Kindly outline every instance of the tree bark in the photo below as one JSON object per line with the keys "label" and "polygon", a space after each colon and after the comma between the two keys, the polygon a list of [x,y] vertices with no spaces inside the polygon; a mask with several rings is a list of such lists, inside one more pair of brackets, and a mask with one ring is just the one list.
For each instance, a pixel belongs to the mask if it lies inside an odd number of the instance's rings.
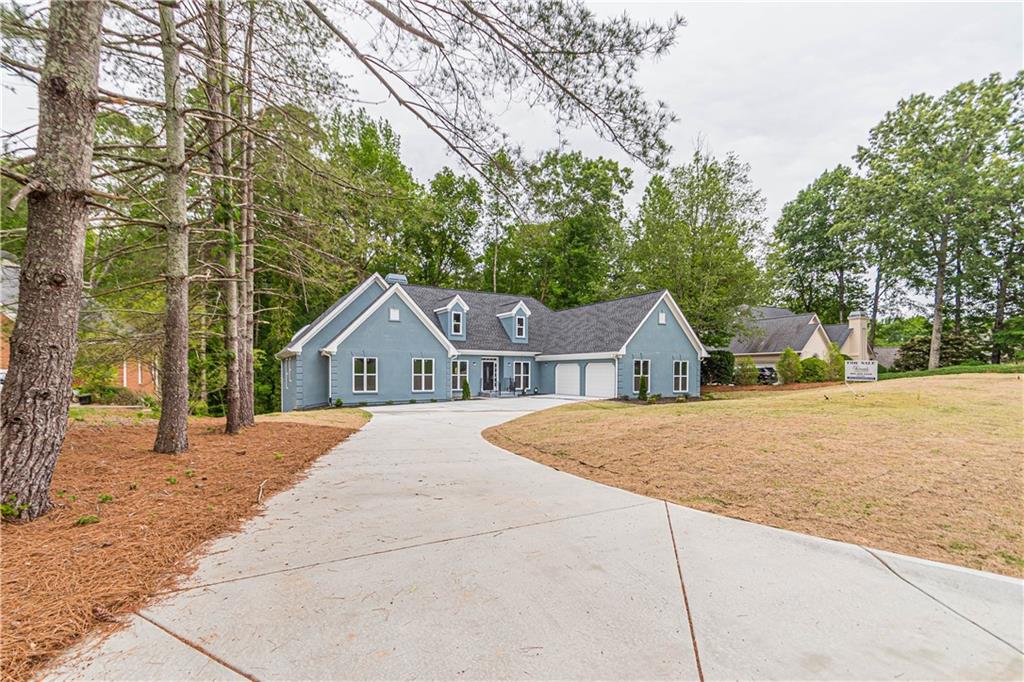
{"label": "tree bark", "polygon": [[838,310],[839,318],[838,322],[842,323],[842,322],[846,321],[847,316],[845,296],[845,271],[841,268],[838,272]]}
{"label": "tree bark", "polygon": [[992,364],[1001,364],[1003,347],[995,340],[995,336],[1005,327],[1006,307],[1009,289],[1009,282],[1014,276],[1014,270],[1016,263],[1016,242],[1011,242],[1004,257],[1002,271],[997,281],[996,296],[996,304],[992,327],[993,342],[990,360]]}
{"label": "tree bark", "polygon": [[28,195],[28,221],[20,281],[20,301],[10,344],[10,365],[3,390],[0,411],[2,447],[0,495],[18,517],[33,520],[50,509],[49,491],[53,470],[66,433],[83,282],[83,267],[95,125],[101,30],[105,2],[76,2],[72,0],[54,0],[51,5],[44,63],[39,85],[39,122],[33,179],[37,184]]}
{"label": "tree bark", "polygon": [[164,344],[161,368],[162,383],[161,398],[161,412],[154,450],[161,453],[175,454],[188,450],[189,376],[189,236],[186,193],[188,170],[185,157],[185,138],[184,101],[181,87],[180,48],[176,35],[174,7],[160,2],[159,8],[165,99],[166,156],[164,208],[167,238],[165,270],[166,290],[166,306],[164,322]]}
{"label": "tree bark", "polygon": [[224,355],[226,379],[224,397],[225,431],[231,435],[241,431],[241,413],[239,401],[238,305],[237,240],[233,216],[235,211],[228,168],[232,154],[228,126],[230,110],[229,84],[226,72],[227,57],[226,26],[226,10],[223,0],[207,0],[204,14],[206,37],[206,92],[210,110],[214,112],[207,124],[213,204],[213,221],[223,232],[224,270],[223,290],[225,307],[224,330]]}
{"label": "tree bark", "polygon": [[254,295],[255,288],[254,263],[255,233],[253,199],[253,139],[250,128],[253,124],[253,97],[252,49],[255,14],[253,3],[248,3],[249,14],[244,45],[242,86],[245,104],[244,127],[242,135],[242,163],[243,167],[242,210],[242,251],[241,374],[241,423],[245,426],[255,425],[254,410],[254,346],[255,340]]}
{"label": "tree bark", "polygon": [[868,342],[870,347],[874,349],[876,334],[878,317],[882,287],[882,268],[878,264],[876,271],[875,283],[872,298],[871,316]]}
{"label": "tree bark", "polygon": [[934,308],[932,330],[929,355],[928,369],[937,369],[940,365],[940,356],[942,336],[943,313],[942,309],[944,297],[944,292],[947,261],[949,230],[945,228],[940,238],[940,244],[937,256],[937,264],[933,303]]}

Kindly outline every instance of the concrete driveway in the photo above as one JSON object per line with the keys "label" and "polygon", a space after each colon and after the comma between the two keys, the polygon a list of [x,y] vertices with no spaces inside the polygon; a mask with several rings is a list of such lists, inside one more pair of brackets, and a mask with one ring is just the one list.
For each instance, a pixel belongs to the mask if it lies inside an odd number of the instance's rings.
{"label": "concrete driveway", "polygon": [[363,430],[320,460],[307,480],[270,500],[265,513],[236,535],[217,541],[184,587],[138,615],[129,628],[88,647],[51,674],[57,679],[340,679],[623,678],[730,679],[1020,679],[1022,675],[1022,585],[1020,581],[801,535],[687,509],[573,477],[495,448],[479,437],[483,428],[564,401],[536,398],[381,407]]}

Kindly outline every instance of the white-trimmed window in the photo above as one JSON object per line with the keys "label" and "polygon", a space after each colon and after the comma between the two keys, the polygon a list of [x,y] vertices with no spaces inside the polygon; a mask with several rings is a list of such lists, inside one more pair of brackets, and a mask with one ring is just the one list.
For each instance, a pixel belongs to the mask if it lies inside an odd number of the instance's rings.
{"label": "white-trimmed window", "polygon": [[661,325],[665,325],[667,320],[666,312],[664,311],[659,311],[658,314],[658,324]]}
{"label": "white-trimmed window", "polygon": [[434,389],[434,358],[412,358],[412,392],[432,392]]}
{"label": "white-trimmed window", "polygon": [[647,381],[647,388],[649,392],[651,388],[650,381],[650,360],[646,359],[634,360],[633,377],[633,393],[639,393],[641,377],[646,377]]}
{"label": "white-trimmed window", "polygon": [[463,333],[463,324],[464,320],[462,311],[452,310],[450,314],[450,334],[453,336],[461,336]]}
{"label": "white-trimmed window", "polygon": [[673,362],[673,391],[677,393],[687,392],[688,388],[688,361],[677,360]]}
{"label": "white-trimmed window", "polygon": [[530,365],[530,361],[515,361],[513,364],[514,389],[525,391],[531,389]]}
{"label": "white-trimmed window", "polygon": [[389,307],[389,321],[394,322],[400,322],[400,309],[397,307]]}
{"label": "white-trimmed window", "polygon": [[515,338],[520,339],[526,338],[526,317],[518,314],[515,318]]}
{"label": "white-trimmed window", "polygon": [[376,393],[378,380],[378,362],[376,357],[370,357],[358,356],[353,358],[353,393]]}
{"label": "white-trimmed window", "polygon": [[453,360],[451,363],[451,388],[454,393],[460,393],[462,389],[462,385],[464,380],[468,383],[468,361],[462,360]]}

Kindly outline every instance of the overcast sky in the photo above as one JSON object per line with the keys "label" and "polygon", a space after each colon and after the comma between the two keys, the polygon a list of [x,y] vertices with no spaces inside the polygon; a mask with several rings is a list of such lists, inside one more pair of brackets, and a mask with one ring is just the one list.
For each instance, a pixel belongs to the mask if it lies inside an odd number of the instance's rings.
{"label": "overcast sky", "polygon": [[[671,53],[659,61],[644,63],[639,72],[640,83],[650,95],[664,100],[680,119],[669,131],[674,163],[686,160],[700,135],[718,155],[732,150],[752,166],[752,178],[766,195],[769,217],[773,222],[781,206],[824,170],[848,161],[871,127],[903,97],[918,92],[938,94],[963,81],[998,72],[1008,75],[1023,67],[1024,4],[1019,2],[783,4],[666,2],[592,3],[601,15],[627,12],[639,19],[665,19],[678,12],[688,21]],[[422,129],[412,116],[389,103],[368,106],[371,114],[387,117],[402,139],[403,158],[423,181],[444,165],[457,165],[441,142]],[[513,139],[533,154],[559,143],[546,112],[516,110],[500,120]],[[12,130],[35,118],[35,94],[19,87],[18,92],[3,91],[4,130]],[[569,145],[591,156],[605,155],[626,162],[624,155],[589,131],[570,131],[565,138]],[[360,93],[367,99],[385,99],[364,76],[355,75],[354,83],[368,86]],[[631,208],[639,199],[648,174],[637,167]]]}
{"label": "overcast sky", "polygon": [[[773,222],[782,206],[824,170],[848,161],[873,125],[902,98],[918,91],[938,94],[963,81],[977,79],[996,71],[1009,75],[1022,68],[1024,21],[1021,2],[821,4],[689,3],[592,3],[601,14],[627,13],[641,19],[666,18],[677,12],[688,21],[671,53],[659,61],[646,63],[639,71],[640,84],[651,95],[664,100],[680,119],[669,131],[674,163],[686,160],[700,135],[717,154],[733,151],[752,166],[752,178],[766,195],[769,217]],[[421,131],[405,112],[389,110],[388,117],[402,137],[403,157],[423,179],[452,161],[440,143]],[[517,113],[501,121],[514,139],[535,153],[559,143],[544,112]],[[567,135],[569,144],[589,155],[604,155],[626,162],[626,157],[592,133],[580,131]],[[637,168],[632,203],[638,202],[648,175]]]}

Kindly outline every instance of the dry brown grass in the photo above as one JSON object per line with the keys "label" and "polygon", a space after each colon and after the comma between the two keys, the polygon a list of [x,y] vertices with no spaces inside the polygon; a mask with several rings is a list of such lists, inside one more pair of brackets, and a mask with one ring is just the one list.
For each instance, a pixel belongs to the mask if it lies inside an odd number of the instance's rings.
{"label": "dry brown grass", "polygon": [[1021,485],[1024,472],[1024,382],[1021,375],[975,374],[906,379],[857,387],[857,394],[844,386],[784,393],[732,393],[728,399],[675,405],[646,406],[612,401],[576,404],[537,413],[485,431],[485,436],[495,444],[558,469],[611,485],[703,510],[801,532],[1015,576],[1024,576],[1024,504]]}
{"label": "dry brown grass", "polygon": [[[233,437],[223,434],[223,420],[199,419],[190,423],[190,451],[181,455],[161,455],[151,452],[156,422],[129,409],[90,409],[82,415],[74,415],[54,474],[51,496],[56,506],[47,516],[30,523],[4,523],[0,603],[3,615],[0,678],[15,680],[29,679],[56,655],[98,627],[116,627],[115,617],[135,610],[191,569],[197,548],[213,538],[233,530],[261,509],[256,499],[262,482],[263,500],[294,483],[314,460],[361,426],[368,416],[359,410],[331,410],[330,427],[265,420]],[[89,516],[97,522],[77,525]]]}

